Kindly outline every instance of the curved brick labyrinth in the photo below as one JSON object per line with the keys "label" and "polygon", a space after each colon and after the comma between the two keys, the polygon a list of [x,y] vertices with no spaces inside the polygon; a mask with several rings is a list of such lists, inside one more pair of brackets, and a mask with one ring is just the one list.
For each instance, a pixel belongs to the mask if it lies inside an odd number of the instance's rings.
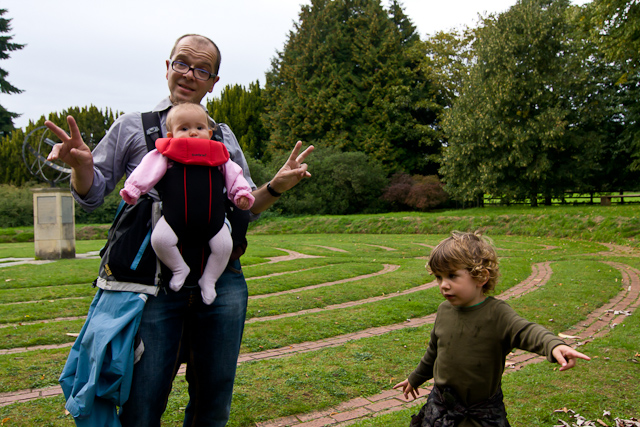
{"label": "curved brick labyrinth", "polygon": [[380,272],[365,275],[357,276],[349,278],[336,281],[323,283],[319,284],[277,292],[266,294],[250,296],[249,299],[259,299],[293,293],[335,285],[354,281],[358,281],[367,278],[374,277],[380,275],[389,273],[395,271],[400,267],[396,265],[383,264],[383,268]]}
{"label": "curved brick labyrinth", "polygon": [[[422,390],[420,398],[416,401],[407,401],[398,390],[388,390],[374,396],[356,398],[332,408],[307,414],[300,414],[257,424],[257,427],[291,426],[304,427],[317,427],[327,425],[348,425],[361,418],[374,416],[416,405],[422,401],[428,394],[430,386]],[[640,271],[624,264],[616,262],[606,263],[619,270],[622,276],[623,290],[606,304],[590,313],[587,319],[564,333],[566,342],[573,346],[578,346],[602,336],[617,324],[621,324],[627,313],[636,309],[640,304]],[[397,324],[371,328],[361,331],[312,342],[294,344],[281,348],[239,355],[238,364],[250,361],[285,357],[294,354],[313,351],[324,348],[340,346],[346,342],[384,334],[395,330],[433,323],[435,319],[435,313],[421,318],[411,319]],[[495,297],[505,300],[517,298],[545,284],[551,276],[551,262],[532,264],[532,273],[526,280]],[[246,323],[261,322],[360,305],[417,292],[436,286],[434,281],[414,288],[388,295],[281,315],[249,319]],[[62,394],[59,385],[46,388],[26,390],[0,394],[0,406],[17,402],[21,402]],[[536,363],[546,359],[538,355],[515,350],[507,359],[507,373],[518,370],[528,363]],[[18,349],[1,350],[0,354],[10,354],[38,349],[57,348],[73,345],[69,343],[64,345],[42,346]],[[608,255],[639,256],[627,248],[607,245],[612,252],[605,252]],[[293,251],[288,251],[288,256],[273,258],[269,262],[310,257]],[[303,288],[308,289],[361,279],[365,276]],[[372,275],[385,274],[395,270],[399,266],[385,265],[383,270]],[[300,291],[296,289],[279,293],[280,294]],[[184,374],[184,366],[180,369],[179,374]],[[277,294],[255,296],[256,297],[272,296]]]}
{"label": "curved brick labyrinth", "polygon": [[[321,427],[326,425],[345,426],[363,418],[377,416],[415,406],[424,402],[432,386],[421,388],[420,397],[414,401],[405,399],[402,393],[397,390],[388,390],[373,396],[356,398],[329,409],[291,416],[256,424],[256,427],[292,426],[299,427]],[[606,304],[590,313],[585,320],[562,334],[569,337],[564,339],[567,344],[575,347],[602,336],[618,324],[622,323],[626,313],[637,309],[640,304],[640,270],[619,263],[605,262],[621,271],[624,288]],[[533,264],[533,273],[528,279],[495,298],[504,299],[517,298],[545,284],[551,276],[550,262]],[[545,361],[543,356],[518,350],[508,356],[505,374],[519,370],[527,364]],[[309,351],[328,346],[335,346],[344,342],[365,337],[360,335],[367,333],[371,336],[383,333],[380,328],[373,328],[341,340],[337,337],[325,341],[334,341],[324,346],[306,349],[283,349],[282,353]],[[410,326],[414,327],[426,323],[432,323],[435,319],[435,314],[406,323],[417,321]],[[385,327],[388,331],[407,327],[403,324]],[[283,354],[274,354],[270,357],[282,357]]]}

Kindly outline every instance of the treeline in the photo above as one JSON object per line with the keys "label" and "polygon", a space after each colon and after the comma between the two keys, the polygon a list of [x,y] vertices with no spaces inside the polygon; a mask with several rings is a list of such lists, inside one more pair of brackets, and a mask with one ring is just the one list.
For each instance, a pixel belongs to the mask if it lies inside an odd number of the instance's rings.
{"label": "treeline", "polygon": [[[421,39],[399,1],[393,0],[385,7],[377,0],[314,0],[302,10],[282,50],[278,52],[266,74],[266,85],[226,86],[220,97],[207,102],[208,111],[217,121],[228,123],[239,138],[257,185],[273,174],[297,140],[319,147],[308,160],[313,177],[289,192],[273,207],[282,214],[339,214],[404,209],[427,210],[451,200],[470,204],[486,195],[508,202],[526,200],[547,202],[568,192],[591,193],[640,189],[639,67],[640,45],[640,6],[636,0],[596,0],[581,7],[571,5],[569,0],[520,0],[505,13],[483,17],[476,27],[441,32]],[[19,185],[31,177],[19,172],[22,160],[8,155],[23,145],[18,130],[0,142],[0,182]],[[99,112],[105,127],[113,114]],[[5,164],[15,168],[8,174]]]}
{"label": "treeline", "polygon": [[[50,113],[48,117],[43,116],[36,122],[30,122],[26,129],[15,129],[10,134],[3,136],[0,140],[0,184],[6,184],[20,186],[37,180],[25,164],[25,159],[31,168],[36,169],[31,163],[36,161],[29,151],[25,153],[27,157],[23,159],[23,147],[26,137],[30,134],[29,145],[38,152],[48,153],[51,147],[45,141],[60,142],[50,131],[36,130],[44,127],[45,120],[49,120],[68,131],[67,116],[71,115],[75,118],[83,139],[91,149],[102,139],[119,114],[109,109],[104,111],[92,105],[88,107],[73,107],[58,113]],[[47,177],[52,179],[58,176]],[[65,166],[62,162],[59,166]]]}

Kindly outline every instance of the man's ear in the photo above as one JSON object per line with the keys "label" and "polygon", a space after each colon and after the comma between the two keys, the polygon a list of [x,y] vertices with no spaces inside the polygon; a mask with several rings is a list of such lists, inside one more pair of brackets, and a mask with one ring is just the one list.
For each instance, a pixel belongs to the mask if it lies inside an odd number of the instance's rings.
{"label": "man's ear", "polygon": [[210,140],[213,134],[213,130],[212,129],[208,129],[209,134],[209,138]]}
{"label": "man's ear", "polygon": [[214,87],[217,82],[218,82],[220,78],[221,77],[217,76],[213,79],[213,83],[211,87],[208,91],[208,93],[212,93]]}
{"label": "man's ear", "polygon": [[173,136],[172,132],[168,131],[167,134],[167,138],[172,138]]}

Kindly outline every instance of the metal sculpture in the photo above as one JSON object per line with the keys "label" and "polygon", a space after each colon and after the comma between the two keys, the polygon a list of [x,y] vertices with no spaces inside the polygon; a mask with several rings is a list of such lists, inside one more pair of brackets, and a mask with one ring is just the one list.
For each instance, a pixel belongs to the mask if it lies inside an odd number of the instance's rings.
{"label": "metal sculpture", "polygon": [[46,159],[55,143],[50,137],[55,137],[51,131],[45,126],[41,126],[34,129],[26,135],[23,143],[22,152],[23,161],[31,174],[37,178],[49,183],[51,187],[55,187],[57,183],[69,179],[71,172],[71,168],[67,167],[63,162],[59,161],[52,162]]}

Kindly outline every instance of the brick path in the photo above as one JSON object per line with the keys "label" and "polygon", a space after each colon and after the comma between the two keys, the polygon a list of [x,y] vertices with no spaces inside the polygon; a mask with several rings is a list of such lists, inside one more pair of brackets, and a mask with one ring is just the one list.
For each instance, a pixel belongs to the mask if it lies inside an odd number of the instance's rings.
{"label": "brick path", "polygon": [[338,284],[361,280],[367,278],[389,273],[395,271],[400,267],[397,265],[383,264],[383,269],[378,272],[349,278],[336,281],[323,283],[299,288],[292,289],[284,291],[271,293],[267,294],[257,295],[250,296],[249,299],[258,299],[282,295],[285,294],[295,293],[308,290],[331,286]]}
{"label": "brick path", "polygon": [[[402,393],[397,390],[388,390],[373,396],[356,398],[330,409],[280,418],[256,424],[256,427],[305,427],[346,426],[368,417],[374,417],[424,404],[432,386],[430,381],[427,388],[420,388],[420,395],[415,401],[405,399]],[[640,271],[623,264],[607,262],[622,273],[624,288],[606,304],[590,313],[585,320],[562,334],[572,338],[563,338],[567,344],[574,347],[582,345],[604,335],[615,326],[624,322],[625,314],[640,307]],[[496,298],[504,299],[518,297],[545,283],[549,278],[549,263],[534,265],[534,274],[519,285],[511,289],[508,297],[506,292]],[[505,374],[519,370],[526,365],[546,361],[545,357],[532,353],[516,350],[507,357]],[[535,270],[536,266],[541,269],[537,274]]]}
{"label": "brick path", "polygon": [[[293,426],[297,427],[346,426],[366,417],[377,416],[422,404],[431,389],[431,385],[421,390],[421,396],[414,401],[407,401],[400,391],[388,390],[373,396],[355,398],[338,406],[320,411],[281,418],[257,424],[257,427]],[[637,309],[640,304],[640,271],[621,263],[607,262],[622,273],[623,290],[606,304],[590,313],[586,320],[566,331],[564,340],[570,345],[578,346],[602,336],[618,324],[622,323],[629,312]],[[294,344],[282,348],[240,355],[238,365],[247,361],[287,357],[293,354],[307,352],[329,347],[336,347],[346,342],[384,334],[396,330],[411,327],[415,327],[435,322],[435,313],[421,318],[409,319],[402,323],[374,328],[317,341]],[[545,284],[551,276],[550,262],[536,264],[532,266],[533,273],[522,282],[497,296],[501,300],[517,298]],[[8,393],[0,393],[0,406],[62,394],[59,385],[46,388],[26,390]],[[527,364],[543,361],[544,357],[518,350],[508,356],[506,373],[517,371]],[[399,293],[362,300],[367,302],[404,295],[418,290],[408,290]],[[341,308],[366,303],[357,301],[326,307],[317,311]],[[291,313],[248,321],[264,321],[291,316]],[[57,348],[61,346],[39,346],[21,350],[30,350],[44,348]],[[19,349],[11,349],[0,352],[0,354],[8,354],[20,351]],[[419,290],[434,286],[432,282],[421,286]],[[306,310],[292,315],[306,314],[314,311]],[[183,366],[178,374],[185,374]]]}
{"label": "brick path", "polygon": [[[402,323],[372,328],[361,331],[312,342],[306,342],[289,345],[281,348],[251,353],[241,354],[238,360],[238,364],[250,361],[284,357],[292,354],[308,352],[324,348],[340,346],[346,342],[384,334],[392,331],[409,327],[415,327],[435,322],[435,313],[421,318],[409,319]],[[544,284],[551,276],[550,262],[532,265],[532,274],[524,281],[498,296],[498,298],[511,298],[518,297]],[[15,402],[22,402],[63,393],[58,385],[41,389],[22,390],[17,392],[0,393],[0,407]],[[58,345],[48,345],[4,350],[0,350],[0,354],[12,354],[39,349],[51,349],[65,347],[70,347],[72,343]],[[396,293],[388,296],[371,298],[377,300],[404,295],[411,290],[400,293]],[[273,320],[277,318],[288,317],[289,313],[261,319],[257,321]],[[334,309],[348,304],[357,305],[358,301],[330,306]],[[433,286],[433,282],[420,286],[420,290]],[[184,364],[177,373],[184,376],[185,370]],[[256,321],[251,318],[248,322]]]}

